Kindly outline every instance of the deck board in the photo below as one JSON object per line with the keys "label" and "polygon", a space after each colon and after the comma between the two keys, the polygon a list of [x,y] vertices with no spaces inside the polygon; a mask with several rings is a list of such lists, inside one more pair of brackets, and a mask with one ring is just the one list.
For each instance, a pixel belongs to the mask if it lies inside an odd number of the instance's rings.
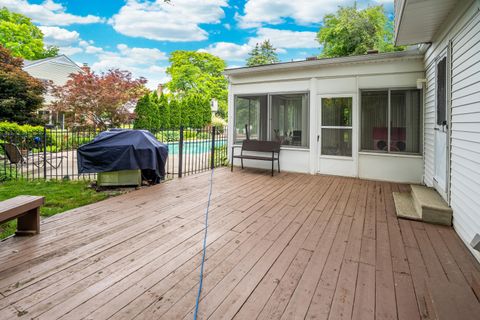
{"label": "deck board", "polygon": [[[480,266],[451,228],[397,219],[391,192],[408,189],[406,185],[329,176],[316,176],[281,172],[272,177],[266,171],[246,169],[230,173],[226,168],[215,171],[210,218],[205,276],[199,312],[200,319],[428,319],[432,317],[429,296],[449,301],[439,288],[452,288],[458,293],[457,304],[467,318],[470,310],[478,310],[480,305],[472,289],[476,285],[474,279],[480,279]],[[29,238],[10,238],[0,243],[0,319],[191,319],[198,287],[203,231],[203,224],[210,174],[206,172],[130,193],[60,214],[42,221],[42,234]],[[437,280],[428,289],[425,285]]]}

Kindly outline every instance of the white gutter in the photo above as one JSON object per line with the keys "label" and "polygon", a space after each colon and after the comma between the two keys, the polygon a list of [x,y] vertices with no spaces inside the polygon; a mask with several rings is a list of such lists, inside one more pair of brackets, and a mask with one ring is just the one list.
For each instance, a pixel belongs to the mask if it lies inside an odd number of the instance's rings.
{"label": "white gutter", "polygon": [[326,58],[314,60],[295,61],[250,67],[246,67],[227,69],[223,73],[228,76],[242,75],[283,70],[288,70],[310,68],[321,66],[328,66],[342,64],[347,64],[367,62],[377,62],[403,58],[408,59],[414,59],[423,58],[423,54],[418,49],[412,50],[392,52],[387,53],[371,54],[334,58]]}

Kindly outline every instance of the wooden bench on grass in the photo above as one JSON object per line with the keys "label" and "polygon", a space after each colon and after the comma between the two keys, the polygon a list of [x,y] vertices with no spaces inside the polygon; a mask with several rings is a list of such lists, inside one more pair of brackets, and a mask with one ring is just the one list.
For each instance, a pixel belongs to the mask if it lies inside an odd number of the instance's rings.
{"label": "wooden bench on grass", "polygon": [[[280,172],[279,156],[280,150],[280,143],[274,141],[252,140],[244,140],[241,146],[233,146],[232,148],[231,171],[233,171],[233,162],[234,158],[241,159],[241,165],[243,170],[244,166],[243,160],[246,159],[267,161],[271,161],[271,175],[274,176],[274,162],[277,161],[278,172]],[[241,148],[241,153],[239,154],[235,155],[235,148]],[[254,152],[257,154],[245,154],[245,151],[250,152]],[[267,153],[270,155],[258,155],[258,153]]]}
{"label": "wooden bench on grass", "polygon": [[22,195],[0,202],[0,223],[6,222],[17,218],[17,228],[16,235],[18,236],[40,234],[40,208],[44,203],[44,197],[38,196],[34,196]]}

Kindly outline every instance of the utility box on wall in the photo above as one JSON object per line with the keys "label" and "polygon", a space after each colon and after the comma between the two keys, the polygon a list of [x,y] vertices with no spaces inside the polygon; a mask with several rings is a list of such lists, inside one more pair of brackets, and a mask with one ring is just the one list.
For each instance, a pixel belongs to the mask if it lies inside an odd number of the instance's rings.
{"label": "utility box on wall", "polygon": [[140,168],[135,170],[127,170],[107,172],[98,173],[97,182],[98,186],[141,186],[141,172]]}

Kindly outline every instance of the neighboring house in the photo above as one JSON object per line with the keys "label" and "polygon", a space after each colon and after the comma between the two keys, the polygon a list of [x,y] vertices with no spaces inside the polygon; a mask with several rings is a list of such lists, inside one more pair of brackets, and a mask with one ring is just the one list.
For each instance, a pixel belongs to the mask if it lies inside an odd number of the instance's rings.
{"label": "neighboring house", "polygon": [[[437,1],[433,0],[417,1],[396,1],[395,33],[397,45],[411,45],[425,43],[407,51],[273,64],[262,66],[228,69],[225,73],[229,79],[229,133],[229,147],[246,138],[245,127],[249,128],[251,139],[276,140],[282,143],[280,162],[283,170],[314,174],[319,173],[389,181],[425,184],[436,189],[453,209],[453,226],[479,261],[480,255],[469,243],[480,232],[480,26],[479,1]],[[245,165],[268,168],[269,162],[247,161]]]}
{"label": "neighboring house", "polygon": [[[60,55],[58,56],[33,61],[25,60],[23,70],[27,72],[32,76],[46,82],[51,82],[55,85],[60,86],[65,85],[69,78],[70,74],[75,73],[84,72],[78,65],[65,55]],[[64,119],[63,113],[57,113],[49,111],[49,106],[54,98],[48,92],[45,97],[44,107],[38,112],[48,120],[50,124],[57,124],[63,127]]]}

